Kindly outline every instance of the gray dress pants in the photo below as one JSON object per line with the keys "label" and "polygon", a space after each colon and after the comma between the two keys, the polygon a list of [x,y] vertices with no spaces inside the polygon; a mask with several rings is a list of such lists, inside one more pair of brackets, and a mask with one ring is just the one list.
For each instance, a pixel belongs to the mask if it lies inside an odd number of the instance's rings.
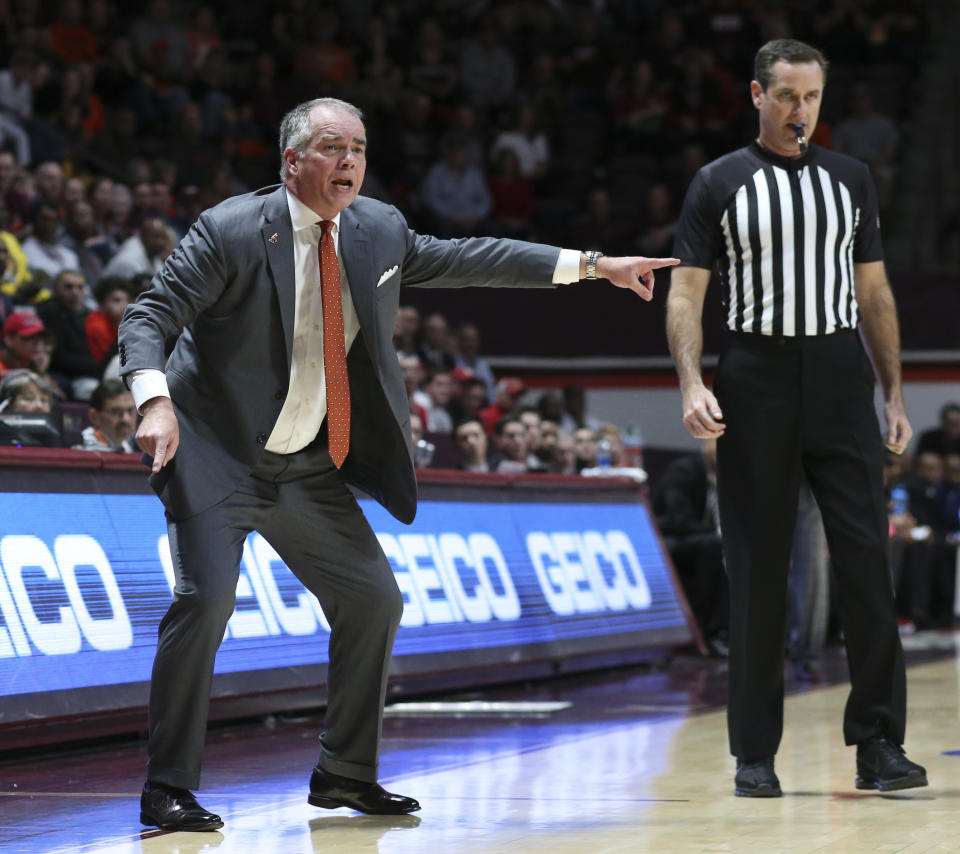
{"label": "gray dress pants", "polygon": [[268,452],[240,488],[218,504],[186,520],[167,519],[176,583],[173,602],[160,625],[158,647],[153,669],[149,707],[148,780],[181,788],[198,789],[215,656],[233,609],[244,540],[252,530],[263,535],[306,588],[318,598],[330,626],[327,709],[319,765],[329,772],[368,782],[376,781],[382,715],[390,655],[404,605],[390,566],[358,504],[329,457],[325,441],[318,440],[300,452],[281,456]]}

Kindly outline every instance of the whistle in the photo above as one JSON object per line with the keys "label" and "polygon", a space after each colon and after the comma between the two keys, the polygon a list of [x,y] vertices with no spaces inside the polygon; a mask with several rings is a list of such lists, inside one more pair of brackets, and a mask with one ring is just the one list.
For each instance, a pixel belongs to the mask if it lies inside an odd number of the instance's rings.
{"label": "whistle", "polygon": [[807,149],[807,143],[805,133],[805,125],[797,123],[790,125],[795,134],[799,150],[801,154],[805,153]]}

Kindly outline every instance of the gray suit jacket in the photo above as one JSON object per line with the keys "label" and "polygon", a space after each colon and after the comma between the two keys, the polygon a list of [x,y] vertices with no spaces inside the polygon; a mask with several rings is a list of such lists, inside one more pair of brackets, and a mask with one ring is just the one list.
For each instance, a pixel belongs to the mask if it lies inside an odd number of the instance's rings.
{"label": "gray suit jacket", "polygon": [[[255,466],[282,407],[289,384],[295,304],[294,248],[285,188],[281,185],[229,199],[203,213],[136,303],[128,308],[118,333],[122,375],[141,369],[164,370],[180,424],[181,442],[175,458],[150,481],[173,518],[187,518],[215,504],[236,488]],[[409,436],[409,405],[392,341],[400,285],[454,287],[473,285],[513,287],[550,287],[559,252],[555,247],[489,238],[442,240],[414,233],[396,208],[361,196],[341,214],[339,249],[361,328],[347,358],[351,389],[351,452],[342,470],[347,481],[375,498],[401,522],[413,521],[417,494]],[[381,275],[396,266],[398,272],[378,286]]]}

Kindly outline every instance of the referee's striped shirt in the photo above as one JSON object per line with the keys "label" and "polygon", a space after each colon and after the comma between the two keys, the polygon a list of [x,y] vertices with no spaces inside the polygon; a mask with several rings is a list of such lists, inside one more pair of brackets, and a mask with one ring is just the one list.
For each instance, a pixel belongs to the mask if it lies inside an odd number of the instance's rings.
{"label": "referee's striped shirt", "polygon": [[722,284],[726,326],[731,331],[776,336],[822,335],[858,326],[859,315],[854,286],[854,264],[883,259],[874,184],[866,166],[858,160],[811,145],[803,157],[789,158],[778,156],[754,142],[703,167],[690,184],[675,237],[674,254],[684,265],[713,269],[716,263]]}

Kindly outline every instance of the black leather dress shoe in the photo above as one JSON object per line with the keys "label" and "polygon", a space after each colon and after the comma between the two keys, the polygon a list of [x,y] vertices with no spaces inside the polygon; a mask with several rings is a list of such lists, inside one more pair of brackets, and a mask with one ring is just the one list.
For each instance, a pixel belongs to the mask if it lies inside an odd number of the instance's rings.
{"label": "black leather dress shoe", "polygon": [[308,804],[328,809],[332,809],[344,806],[364,813],[378,815],[402,815],[420,810],[420,805],[415,799],[387,792],[378,783],[368,783],[332,774],[316,766],[311,777]]}
{"label": "black leather dress shoe", "polygon": [[142,824],[167,830],[184,831],[212,831],[223,827],[223,822],[220,817],[203,809],[188,790],[175,788],[147,781],[142,792],[140,820]]}
{"label": "black leather dress shoe", "polygon": [[742,797],[782,797],[782,792],[778,779],[774,771],[774,763],[773,756],[747,763],[738,759],[734,795]]}
{"label": "black leather dress shoe", "polygon": [[928,785],[925,768],[906,758],[903,748],[884,737],[877,737],[857,745],[857,774],[855,784],[857,789],[877,789],[881,791],[892,791]]}

